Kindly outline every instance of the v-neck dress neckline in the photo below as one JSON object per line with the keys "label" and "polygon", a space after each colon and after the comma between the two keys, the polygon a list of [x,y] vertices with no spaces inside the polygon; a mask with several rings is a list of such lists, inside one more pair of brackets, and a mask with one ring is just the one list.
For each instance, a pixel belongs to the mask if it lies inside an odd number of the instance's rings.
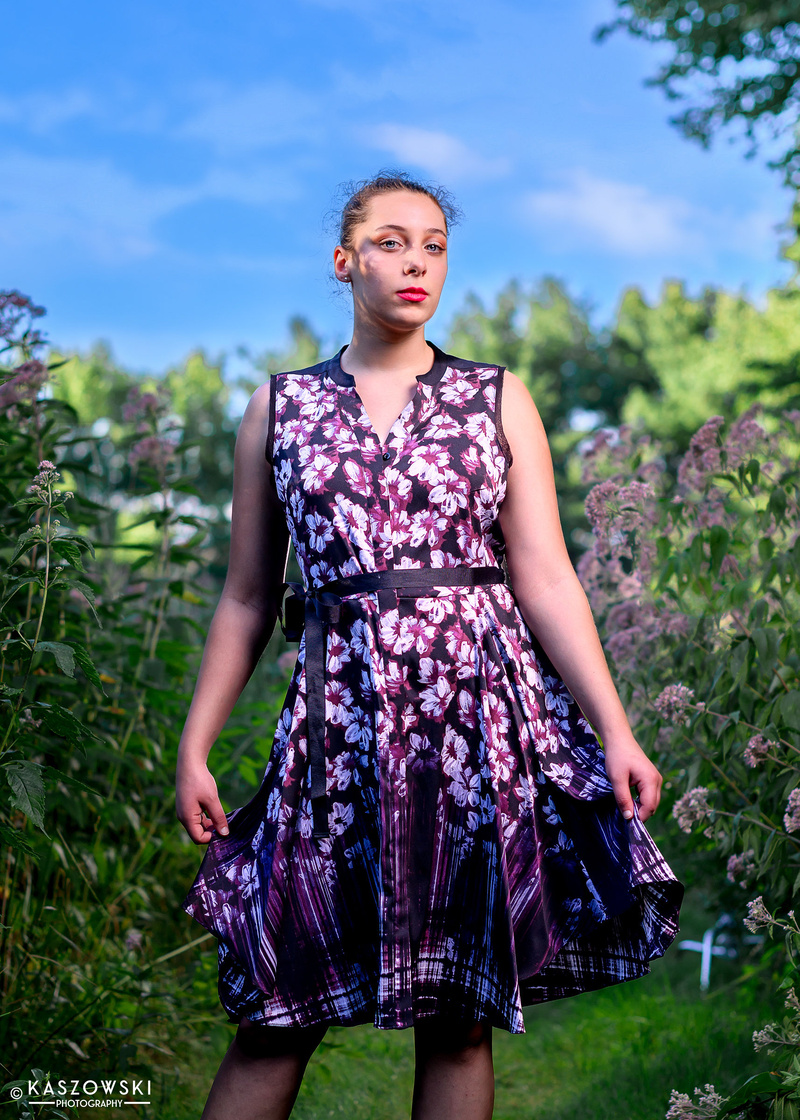
{"label": "v-neck dress neckline", "polygon": [[[420,373],[416,375],[417,387],[410,401],[406,403],[382,442],[355,384],[355,376],[342,369],[342,356],[348,347],[344,345],[332,359],[326,372],[331,379],[343,389],[350,390],[347,395],[352,402],[353,408],[348,411],[350,418],[360,424],[363,431],[373,438],[381,451],[388,448],[393,438],[397,436],[413,422],[422,398],[429,398],[433,388],[443,377],[447,367],[447,355],[433,343],[427,342],[435,359],[426,373]],[[423,389],[419,386],[431,386]]]}

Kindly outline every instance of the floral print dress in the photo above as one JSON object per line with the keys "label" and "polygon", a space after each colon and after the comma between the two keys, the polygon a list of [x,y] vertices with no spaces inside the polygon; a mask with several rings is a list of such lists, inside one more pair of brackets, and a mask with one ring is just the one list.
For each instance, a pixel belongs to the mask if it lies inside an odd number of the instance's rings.
{"label": "floral print dress", "polygon": [[[290,1026],[373,1022],[379,1028],[403,1028],[434,1014],[484,1021],[517,1034],[524,1031],[522,1006],[640,977],[675,938],[683,889],[636,814],[626,823],[616,805],[598,740],[525,622],[508,583],[474,587],[433,587],[423,595],[383,591],[348,595],[325,643],[325,743],[329,837],[312,837],[303,636],[261,786],[250,802],[228,814],[229,836],[214,835],[182,908],[218,938],[219,997],[230,1019]],[[433,365],[381,445],[339,355],[308,369],[272,376],[267,453],[306,587],[359,573],[423,567],[502,566],[505,548],[498,517],[512,455],[499,423],[504,368],[452,358],[433,346]]]}

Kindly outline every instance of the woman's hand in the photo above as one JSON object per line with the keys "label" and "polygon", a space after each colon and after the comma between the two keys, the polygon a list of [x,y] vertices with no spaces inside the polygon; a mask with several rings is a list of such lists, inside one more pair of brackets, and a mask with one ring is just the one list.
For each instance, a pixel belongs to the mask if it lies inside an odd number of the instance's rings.
{"label": "woman's hand", "polygon": [[207,844],[213,837],[211,826],[221,835],[228,835],[227,819],[218,796],[216,783],[207,766],[200,761],[178,766],[176,778],[176,815],[195,844]]}
{"label": "woman's hand", "polygon": [[634,807],[630,787],[636,787],[640,821],[644,822],[655,812],[660,800],[662,780],[661,774],[632,737],[624,740],[604,743],[606,772],[612,785],[618,806],[624,817],[629,820],[633,817]]}

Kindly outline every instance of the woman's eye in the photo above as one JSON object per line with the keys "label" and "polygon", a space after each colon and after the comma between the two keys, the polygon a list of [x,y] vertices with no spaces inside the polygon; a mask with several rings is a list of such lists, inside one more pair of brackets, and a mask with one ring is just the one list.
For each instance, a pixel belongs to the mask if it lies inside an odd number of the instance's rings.
{"label": "woman's eye", "polygon": [[393,247],[399,243],[394,239],[384,239],[380,244],[384,247]]}
{"label": "woman's eye", "polygon": [[428,249],[432,249],[439,253],[445,252],[445,247],[437,243],[430,243],[427,247]]}

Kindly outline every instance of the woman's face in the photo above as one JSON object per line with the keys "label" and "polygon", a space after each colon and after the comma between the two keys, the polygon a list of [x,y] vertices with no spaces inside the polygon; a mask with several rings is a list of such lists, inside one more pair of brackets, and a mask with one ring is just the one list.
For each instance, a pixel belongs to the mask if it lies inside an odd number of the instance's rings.
{"label": "woman's face", "polygon": [[417,329],[431,318],[438,304],[447,271],[447,238],[443,213],[437,204],[425,195],[404,190],[397,190],[375,196],[369,201],[364,218],[352,233],[353,248],[347,251],[338,245],[334,255],[334,268],[338,279],[347,281],[352,284],[356,322],[395,332]]}

